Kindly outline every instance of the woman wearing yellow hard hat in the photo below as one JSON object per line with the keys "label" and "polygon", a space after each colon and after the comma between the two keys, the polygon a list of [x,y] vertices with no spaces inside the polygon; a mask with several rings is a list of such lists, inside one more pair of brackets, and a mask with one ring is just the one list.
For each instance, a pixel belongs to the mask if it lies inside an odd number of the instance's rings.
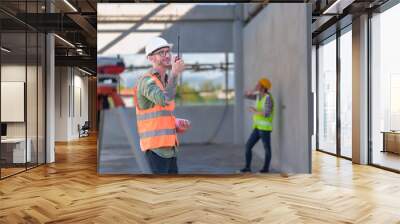
{"label": "woman wearing yellow hard hat", "polygon": [[255,100],[255,106],[248,109],[253,113],[253,130],[246,144],[246,153],[245,151],[246,164],[244,168],[239,171],[241,172],[251,172],[252,149],[257,142],[261,139],[265,150],[265,160],[264,165],[260,171],[260,173],[268,173],[271,159],[271,134],[273,125],[274,109],[274,100],[270,92],[272,85],[270,81],[266,78],[261,78],[257,83],[253,91],[246,91],[245,97],[249,99]]}

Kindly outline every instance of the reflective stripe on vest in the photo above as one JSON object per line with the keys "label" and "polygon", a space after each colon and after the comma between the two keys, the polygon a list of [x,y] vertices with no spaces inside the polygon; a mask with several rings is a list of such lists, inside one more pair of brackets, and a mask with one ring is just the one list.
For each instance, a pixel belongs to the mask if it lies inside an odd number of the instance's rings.
{"label": "reflective stripe on vest", "polygon": [[162,129],[160,130],[151,131],[140,133],[139,136],[140,134],[140,138],[146,138],[158,136],[167,135],[173,135],[177,132],[176,131],[175,129]]}
{"label": "reflective stripe on vest", "polygon": [[160,110],[162,111],[149,112],[151,113],[143,114],[138,114],[137,116],[137,120],[144,120],[151,119],[163,116],[170,116],[172,115],[171,111],[165,110]]}
{"label": "reflective stripe on vest", "polygon": [[[172,147],[177,145],[178,141],[176,133],[175,118],[173,114],[175,107],[174,101],[169,101],[166,106],[156,105],[154,107],[147,109],[140,109],[137,103],[136,106],[137,126],[140,139],[141,150],[144,151],[151,149]],[[164,91],[164,87],[158,78],[151,74],[147,74],[143,77],[151,77],[162,91]]]}
{"label": "reflective stripe on vest", "polygon": [[[269,94],[271,100],[272,106],[272,110],[269,116],[267,117],[266,117],[262,115],[254,114],[253,117],[253,128],[255,128],[259,130],[270,131],[272,131],[273,127],[274,106],[274,102],[273,98],[271,94]],[[256,105],[256,109],[259,113],[260,112],[264,111],[265,103],[266,103],[266,99],[268,95],[265,96],[260,99],[257,95]]]}
{"label": "reflective stripe on vest", "polygon": [[166,116],[162,117],[158,117],[153,119],[149,119],[145,120],[137,121],[138,127],[140,126],[141,127],[139,133],[143,133],[143,132],[160,130],[165,129],[174,129],[175,127],[175,118],[172,116]]}

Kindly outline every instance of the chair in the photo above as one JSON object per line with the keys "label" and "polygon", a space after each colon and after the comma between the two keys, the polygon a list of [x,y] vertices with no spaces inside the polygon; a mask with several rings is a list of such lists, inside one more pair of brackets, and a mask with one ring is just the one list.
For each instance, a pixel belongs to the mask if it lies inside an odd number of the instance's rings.
{"label": "chair", "polygon": [[78,128],[79,138],[84,137],[90,136],[89,135],[90,124],[89,121],[85,121],[85,122],[81,127],[78,123]]}

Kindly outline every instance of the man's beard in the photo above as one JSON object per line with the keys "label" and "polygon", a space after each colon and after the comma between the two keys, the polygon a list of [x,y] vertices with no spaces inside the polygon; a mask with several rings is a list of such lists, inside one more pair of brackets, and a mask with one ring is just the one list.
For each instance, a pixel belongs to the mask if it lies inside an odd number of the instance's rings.
{"label": "man's beard", "polygon": [[171,63],[169,64],[163,63],[165,62],[160,61],[158,64],[158,65],[163,67],[167,69],[172,69],[172,64]]}

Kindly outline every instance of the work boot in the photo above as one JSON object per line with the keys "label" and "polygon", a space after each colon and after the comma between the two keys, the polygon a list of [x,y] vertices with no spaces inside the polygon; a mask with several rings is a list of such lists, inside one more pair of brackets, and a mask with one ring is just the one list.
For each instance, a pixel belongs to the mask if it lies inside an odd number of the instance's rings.
{"label": "work boot", "polygon": [[246,173],[251,172],[251,169],[247,167],[246,167],[242,169],[241,168],[240,173]]}
{"label": "work boot", "polygon": [[258,172],[261,173],[269,173],[269,170],[267,169],[262,169]]}

